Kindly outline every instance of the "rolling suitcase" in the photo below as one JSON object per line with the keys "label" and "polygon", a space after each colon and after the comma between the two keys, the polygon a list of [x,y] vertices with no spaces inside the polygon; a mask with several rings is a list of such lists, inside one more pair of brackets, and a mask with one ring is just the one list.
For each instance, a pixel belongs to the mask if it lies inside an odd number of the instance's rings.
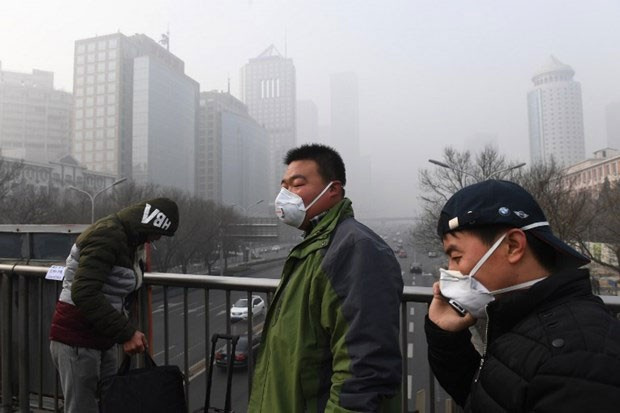
{"label": "rolling suitcase", "polygon": [[[201,412],[208,413],[234,413],[231,406],[231,392],[233,369],[234,357],[239,336],[214,333],[211,339],[211,350],[206,389],[205,400],[204,407],[193,413]],[[215,353],[216,345],[219,339],[223,339],[231,342],[231,348],[228,354],[227,378],[227,382],[225,400],[225,405],[223,409],[210,406],[210,402],[213,370],[215,362]]]}

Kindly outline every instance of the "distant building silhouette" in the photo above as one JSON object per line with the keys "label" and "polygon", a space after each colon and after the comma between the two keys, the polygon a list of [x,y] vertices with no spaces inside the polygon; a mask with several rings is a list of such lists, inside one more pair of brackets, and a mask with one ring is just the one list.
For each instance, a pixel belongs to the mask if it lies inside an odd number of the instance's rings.
{"label": "distant building silhouette", "polygon": [[73,98],[70,93],[54,89],[53,83],[54,77],[53,72],[34,70],[30,73],[22,73],[3,70],[0,62],[0,148],[2,155],[37,162],[48,162],[70,153],[71,145],[71,124],[73,104]]}
{"label": "distant building silhouette", "polygon": [[296,123],[297,131],[297,144],[316,142],[321,142],[321,139],[319,135],[319,130],[318,109],[316,104],[311,100],[299,100],[297,103],[297,119]]}
{"label": "distant building silhouette", "polygon": [[359,92],[357,75],[353,72],[344,72],[331,75],[330,80],[331,123],[330,136],[330,143],[342,156],[347,169],[347,176],[346,195],[353,200],[356,213],[363,215],[372,215],[374,206],[371,173],[371,161],[370,156],[362,156],[360,150],[359,121]]}
{"label": "distant building silhouette", "polygon": [[[196,156],[196,194],[200,197],[228,205],[237,205],[242,209],[250,206],[261,200],[271,200],[274,190],[270,185],[270,161],[267,131],[248,115],[247,106],[227,92],[210,91],[200,93],[199,137]],[[261,206],[251,210],[255,212],[262,211],[269,202],[261,202]]]}
{"label": "distant building silhouette", "polygon": [[104,188],[112,184],[116,179],[115,175],[92,171],[79,164],[71,155],[65,155],[59,159],[47,162],[22,161],[22,160],[9,157],[0,156],[0,162],[4,168],[18,167],[18,172],[14,178],[6,184],[11,188],[16,188],[21,187],[56,195],[62,194],[70,185],[86,191],[95,192]]}
{"label": "distant building silhouette", "polygon": [[193,156],[197,133],[196,124],[199,94],[199,84],[184,74],[184,62],[150,38],[140,33],[129,37],[119,33],[76,41],[74,74],[75,118],[73,153],[76,158],[90,169],[133,178],[137,181],[172,186],[192,192],[194,188],[194,163]]}
{"label": "distant building silhouette", "polygon": [[267,130],[270,140],[268,144],[270,149],[271,181],[271,188],[278,188],[284,171],[283,158],[287,151],[296,145],[296,72],[292,59],[282,56],[272,44],[257,57],[249,59],[248,63],[241,69],[241,93],[242,101],[247,105],[250,115]]}
{"label": "distant building silhouette", "polygon": [[566,166],[572,165],[585,159],[585,146],[581,90],[580,83],[573,80],[575,73],[571,67],[561,62],[552,55],[547,62],[534,75],[532,79],[534,87],[528,94],[528,108],[531,162],[535,163],[547,161],[552,157],[561,165]]}

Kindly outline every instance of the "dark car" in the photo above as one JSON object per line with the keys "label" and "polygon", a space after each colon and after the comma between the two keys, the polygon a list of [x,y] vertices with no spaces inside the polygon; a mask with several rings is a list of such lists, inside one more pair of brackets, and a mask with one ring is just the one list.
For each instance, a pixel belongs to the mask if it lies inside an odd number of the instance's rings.
{"label": "dark car", "polygon": [[[233,368],[242,367],[247,367],[249,355],[248,346],[248,336],[246,334],[240,336],[235,350],[235,354],[233,364]],[[227,345],[225,345],[216,350],[215,355],[215,362],[218,367],[223,368],[227,368],[228,364],[228,352]],[[261,336],[258,334],[253,337],[252,344],[252,354],[253,360],[255,363],[257,353],[260,343]]]}
{"label": "dark car", "polygon": [[410,267],[409,271],[413,274],[422,274],[423,271],[421,266],[419,263],[413,262]]}

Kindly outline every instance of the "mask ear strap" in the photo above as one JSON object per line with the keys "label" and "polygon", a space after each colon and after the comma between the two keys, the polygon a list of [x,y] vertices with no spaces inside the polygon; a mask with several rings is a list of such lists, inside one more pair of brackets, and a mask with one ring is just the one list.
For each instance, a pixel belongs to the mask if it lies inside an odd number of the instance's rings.
{"label": "mask ear strap", "polygon": [[474,267],[470,272],[469,276],[472,278],[479,269],[493,253],[499,246],[504,239],[508,233],[504,233],[491,247],[483,256]]}
{"label": "mask ear strap", "polygon": [[328,189],[332,186],[333,182],[332,180],[321,192],[309,205],[304,208],[304,211],[306,211],[314,205]]}

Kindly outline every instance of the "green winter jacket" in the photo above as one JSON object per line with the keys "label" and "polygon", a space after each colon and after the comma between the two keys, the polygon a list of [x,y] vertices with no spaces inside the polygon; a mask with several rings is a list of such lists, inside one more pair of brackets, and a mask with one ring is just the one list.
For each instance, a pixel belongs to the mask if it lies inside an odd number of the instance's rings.
{"label": "green winter jacket", "polygon": [[301,243],[294,247],[287,258],[280,283],[266,317],[260,350],[254,376],[248,411],[255,413],[336,412],[396,412],[400,410],[401,355],[399,345],[399,309],[403,285],[400,267],[390,247],[374,232],[354,219],[350,200],[345,198],[326,214]]}
{"label": "green winter jacket", "polygon": [[67,259],[63,288],[56,306],[50,331],[50,339],[74,346],[101,349],[107,349],[115,343],[123,343],[131,338],[136,329],[129,321],[124,311],[126,298],[141,285],[143,268],[140,269],[138,251],[147,240],[147,235],[158,235],[173,236],[179,224],[178,206],[172,200],[165,198],[158,198],[130,206],[116,213],[102,218],[86,229],[77,239]]}

